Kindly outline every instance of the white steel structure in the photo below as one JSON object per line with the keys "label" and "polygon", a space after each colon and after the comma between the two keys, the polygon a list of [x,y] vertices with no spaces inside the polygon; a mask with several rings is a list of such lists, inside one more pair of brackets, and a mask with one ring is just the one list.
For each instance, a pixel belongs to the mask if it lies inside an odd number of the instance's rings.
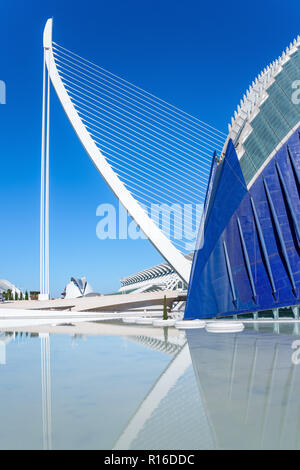
{"label": "white steel structure", "polygon": [[119,292],[123,293],[135,291],[136,293],[141,292],[148,292],[183,289],[184,285],[186,286],[181,279],[168,263],[164,263],[139,272],[126,278],[121,279],[122,286]]}
{"label": "white steel structure", "polygon": [[[52,19],[48,19],[45,28],[43,41],[46,67],[48,72],[47,95],[44,81],[41,208],[41,298],[49,295],[49,159],[49,80],[53,86],[66,114],[83,146],[97,169],[118,199],[145,235],[186,284],[189,280],[191,263],[152,219],[132,191],[131,177],[134,173],[135,190],[139,195],[154,194],[156,186],[159,201],[164,196],[166,201],[176,195],[186,196],[185,184],[194,190],[193,202],[199,202],[199,193],[204,196],[210,165],[209,161],[214,149],[221,149],[225,135],[198,120],[197,126],[206,126],[204,132],[180,131],[184,137],[175,139],[171,131],[178,134],[183,115],[173,106],[172,111],[176,118],[171,121],[164,118],[168,113],[164,110],[165,115],[159,122],[151,118],[158,108],[157,104],[145,105],[145,99],[139,97],[138,106],[131,98],[132,92],[127,92],[125,99],[114,75],[109,73],[109,85],[103,84],[106,79],[93,78],[104,70],[52,41]],[[159,123],[160,127],[152,124],[151,132],[145,118],[132,118],[133,113],[127,109],[138,108],[137,114],[141,116],[141,105],[151,111],[143,110],[153,122]],[[122,112],[118,111],[121,107],[114,104],[100,106],[99,95],[102,102],[107,102],[108,94],[112,102],[117,102],[116,93],[120,94],[123,104]],[[194,139],[198,141],[198,147],[185,142],[193,140],[187,136],[196,134]],[[205,163],[199,162],[199,148],[203,149],[203,154],[207,160]],[[176,190],[167,186],[171,177],[177,183]],[[158,150],[163,141],[166,164]],[[160,107],[168,110],[172,106],[160,99]],[[148,138],[150,142],[139,154],[140,147]],[[118,150],[117,156],[107,152],[106,148]],[[106,119],[99,117],[105,106],[106,112]],[[47,123],[45,128],[45,115],[47,101]],[[133,163],[133,153],[140,156]],[[136,94],[142,95],[139,88],[135,86]],[[124,87],[128,87],[127,82],[121,78]],[[152,181],[146,180],[151,171]],[[180,182],[179,170],[181,170],[183,180]],[[210,146],[205,154],[205,144]],[[191,171],[191,176],[187,175],[184,171]],[[159,169],[153,167],[155,160]],[[175,160],[179,169],[175,170]],[[117,162],[121,162],[117,172]],[[113,85],[117,91],[111,91]],[[104,85],[108,90],[103,92]],[[192,119],[185,117],[192,123]]]}
{"label": "white steel structure", "polygon": [[41,184],[40,207],[40,289],[39,300],[45,300],[49,299],[49,151],[50,129],[50,78],[49,73],[47,75],[47,70],[49,71],[49,49],[44,46],[43,69],[43,93],[42,116],[42,132],[41,155]]}
{"label": "white steel structure", "polygon": [[9,289],[14,297],[16,293],[20,299],[21,294],[23,295],[24,293],[20,290],[22,289],[17,288],[15,285],[8,281],[3,279],[0,279],[0,293],[7,292]]}
{"label": "white steel structure", "polygon": [[[121,285],[120,292],[124,293],[129,292],[150,292],[170,290],[187,290],[187,284],[183,281],[169,264],[166,262],[143,270],[134,274],[121,279]],[[192,254],[186,255],[186,259],[192,260]]]}

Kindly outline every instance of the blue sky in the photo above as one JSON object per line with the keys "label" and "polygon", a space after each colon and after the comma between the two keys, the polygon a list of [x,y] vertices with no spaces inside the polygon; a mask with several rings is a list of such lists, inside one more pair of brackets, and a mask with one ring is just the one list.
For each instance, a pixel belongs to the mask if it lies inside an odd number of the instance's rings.
{"label": "blue sky", "polygon": [[[164,0],[55,1],[23,1],[7,0],[0,3],[0,42],[1,46],[0,79],[7,83],[7,105],[0,105],[0,133],[2,224],[0,234],[2,250],[0,276],[23,288],[39,290],[39,214],[42,60],[42,33],[47,17],[54,17],[54,41],[89,59],[224,131],[237,104],[251,81],[270,61],[274,60],[300,31],[299,2],[294,0],[212,2]],[[119,288],[119,278],[161,261],[161,257],[147,240],[99,240],[96,236],[96,207],[102,203],[116,203],[115,199],[82,149],[54,93],[52,92],[51,144],[51,294],[58,295],[71,276],[85,275],[97,291],[106,293]]]}

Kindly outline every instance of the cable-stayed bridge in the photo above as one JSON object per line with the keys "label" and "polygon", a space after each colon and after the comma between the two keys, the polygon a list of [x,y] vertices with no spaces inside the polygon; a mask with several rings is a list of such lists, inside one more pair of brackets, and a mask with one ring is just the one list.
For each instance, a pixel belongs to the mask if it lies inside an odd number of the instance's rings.
{"label": "cable-stayed bridge", "polygon": [[[50,82],[54,88],[68,118],[87,153],[106,182],[141,230],[164,258],[187,284],[192,264],[185,254],[191,250],[191,235],[197,232],[202,205],[204,201],[213,152],[221,152],[226,135],[220,131],[135,85],[82,57],[52,40],[52,19],[48,19],[44,32],[44,67],[41,175],[41,222],[40,235],[41,239],[40,268],[41,299],[47,299],[49,295],[49,142],[50,116]],[[167,211],[168,227],[163,226],[163,211]]]}

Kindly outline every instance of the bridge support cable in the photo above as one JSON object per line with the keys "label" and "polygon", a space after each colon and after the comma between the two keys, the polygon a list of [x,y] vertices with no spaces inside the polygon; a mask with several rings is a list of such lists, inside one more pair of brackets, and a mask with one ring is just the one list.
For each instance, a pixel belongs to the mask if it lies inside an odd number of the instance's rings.
{"label": "bridge support cable", "polygon": [[131,83],[103,68],[83,58],[71,51],[54,42],[53,43],[53,49],[55,53],[58,52],[70,58],[79,64],[82,65],[103,76],[111,81],[116,82],[120,87],[120,83],[124,88],[129,90],[129,94],[133,91],[142,97],[141,100],[143,101],[152,103],[154,107],[159,108],[161,113],[174,116],[187,127],[189,126],[196,129],[204,129],[208,134],[212,133],[215,138],[223,142],[227,135],[223,132],[206,123],[191,115],[171,104]]}

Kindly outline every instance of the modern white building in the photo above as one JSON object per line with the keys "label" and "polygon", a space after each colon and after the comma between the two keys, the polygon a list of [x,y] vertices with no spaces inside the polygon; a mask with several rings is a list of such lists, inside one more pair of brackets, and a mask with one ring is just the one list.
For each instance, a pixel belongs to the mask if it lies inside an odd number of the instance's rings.
{"label": "modern white building", "polygon": [[18,296],[20,296],[21,292],[23,295],[23,292],[18,288],[10,282],[6,280],[2,279],[0,279],[0,294],[4,292],[6,292],[10,289],[11,290],[13,297],[17,292]]}
{"label": "modern white building", "polygon": [[72,277],[70,281],[67,285],[65,289],[65,298],[69,299],[72,298],[76,298],[85,296],[90,295],[97,295],[94,291],[90,284],[87,281],[85,277],[80,278],[76,278]]}
{"label": "modern white building", "polygon": [[[187,290],[187,283],[183,281],[170,265],[166,262],[162,263],[129,276],[120,280],[122,286],[119,291],[123,293],[136,292],[150,292],[170,290],[180,290],[184,291]],[[185,257],[190,260],[192,259],[193,253],[190,253]]]}

